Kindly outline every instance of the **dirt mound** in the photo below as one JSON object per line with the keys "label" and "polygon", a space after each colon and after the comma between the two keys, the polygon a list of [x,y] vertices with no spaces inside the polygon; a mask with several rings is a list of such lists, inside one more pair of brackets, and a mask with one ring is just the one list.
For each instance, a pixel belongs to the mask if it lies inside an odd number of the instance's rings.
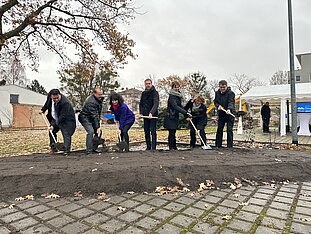
{"label": "dirt mound", "polygon": [[232,181],[235,177],[258,181],[311,181],[311,160],[310,153],[290,150],[246,149],[237,148],[205,151],[199,148],[194,150],[174,151],[144,151],[124,153],[104,153],[100,155],[86,155],[81,152],[72,153],[70,156],[37,154],[36,155],[7,158],[0,158],[0,198],[12,198],[28,194],[38,195],[52,192],[64,196],[70,196],[77,191],[81,191],[85,195],[93,195],[102,191],[116,194],[129,191],[142,192],[151,192],[158,186],[177,185],[176,177],[181,178],[185,183],[190,184],[190,189],[194,190],[198,189],[198,184],[208,179],[213,180],[218,188],[224,182]]}

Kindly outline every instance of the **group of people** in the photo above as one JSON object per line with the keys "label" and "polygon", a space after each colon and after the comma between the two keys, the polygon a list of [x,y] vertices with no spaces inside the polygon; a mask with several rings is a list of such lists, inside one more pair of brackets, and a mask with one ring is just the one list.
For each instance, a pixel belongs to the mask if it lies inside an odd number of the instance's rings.
{"label": "group of people", "polygon": [[[181,86],[176,80],[171,85],[171,89],[168,97],[166,113],[164,119],[164,128],[168,130],[168,145],[170,150],[177,150],[176,141],[176,131],[179,127],[180,113],[189,122],[190,134],[190,148],[196,147],[196,135],[200,135],[201,145],[206,145],[206,137],[205,128],[207,124],[207,109],[204,98],[200,95],[196,95],[183,106],[183,96],[180,90]],[[41,110],[41,115],[48,111],[46,115],[50,125],[50,131],[49,135],[50,141],[50,148],[52,153],[57,151],[55,139],[57,142],[57,133],[60,129],[64,140],[63,152],[65,156],[71,151],[71,139],[76,127],[75,112],[71,104],[65,96],[57,89],[52,89],[49,93],[46,101]],[[95,88],[92,93],[86,100],[77,118],[86,131],[86,154],[98,153],[98,144],[94,144],[94,138],[98,137],[101,133],[100,125],[103,101],[103,90],[100,88]],[[143,122],[146,145],[146,150],[156,150],[157,142],[157,126],[159,101],[159,94],[152,83],[151,78],[144,81],[145,90],[142,92],[139,107],[139,118],[143,118]],[[223,130],[226,123],[227,125],[227,147],[233,147],[233,129],[235,109],[235,95],[224,79],[219,82],[219,88],[215,95],[214,104],[218,111],[218,124],[216,138],[216,147],[222,147]],[[128,132],[135,121],[135,116],[132,110],[126,105],[122,96],[117,93],[110,94],[109,102],[110,106],[109,110],[114,114],[117,127],[120,131],[120,140],[125,142],[128,147],[130,141]]]}

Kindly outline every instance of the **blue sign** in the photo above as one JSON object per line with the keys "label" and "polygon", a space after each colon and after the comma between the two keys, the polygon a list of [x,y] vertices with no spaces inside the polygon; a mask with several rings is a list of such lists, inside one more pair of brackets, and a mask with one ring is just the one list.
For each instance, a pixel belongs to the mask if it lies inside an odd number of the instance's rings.
{"label": "blue sign", "polygon": [[311,113],[311,103],[309,102],[297,102],[297,113]]}

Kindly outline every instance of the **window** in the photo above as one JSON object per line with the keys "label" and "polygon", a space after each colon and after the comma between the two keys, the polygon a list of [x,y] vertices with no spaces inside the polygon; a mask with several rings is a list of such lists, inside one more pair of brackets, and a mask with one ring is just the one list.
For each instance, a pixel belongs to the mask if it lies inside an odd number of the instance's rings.
{"label": "window", "polygon": [[19,96],[19,95],[14,94],[10,94],[10,104],[15,104],[20,102],[18,102]]}
{"label": "window", "polygon": [[296,81],[300,81],[300,75],[299,75],[297,76],[296,77]]}

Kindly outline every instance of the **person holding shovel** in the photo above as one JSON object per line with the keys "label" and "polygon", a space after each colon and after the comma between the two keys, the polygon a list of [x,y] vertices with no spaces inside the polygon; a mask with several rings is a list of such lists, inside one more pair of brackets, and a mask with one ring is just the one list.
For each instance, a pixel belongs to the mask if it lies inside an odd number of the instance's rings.
{"label": "person holding shovel", "polygon": [[216,137],[216,147],[218,148],[222,147],[223,134],[223,130],[226,123],[227,125],[227,147],[229,148],[233,147],[233,130],[235,109],[235,95],[234,93],[228,85],[226,80],[223,80],[219,81],[219,88],[215,93],[215,95],[214,104],[217,109],[218,115],[218,123]]}
{"label": "person holding shovel", "polygon": [[164,128],[168,130],[169,134],[168,135],[168,140],[169,150],[177,150],[176,139],[176,131],[179,127],[179,113],[181,113],[185,115],[191,119],[192,115],[182,108],[182,104],[181,104],[183,96],[180,91],[180,86],[179,82],[175,81],[173,81],[171,86],[171,90],[169,92],[169,96],[167,104],[167,111],[166,115],[164,119]]}
{"label": "person holding shovel", "polygon": [[[71,142],[72,136],[76,128],[76,122],[74,109],[68,99],[63,95],[62,95],[58,89],[53,89],[49,92],[47,100],[45,104],[42,108],[42,115],[47,109],[48,111],[47,117],[49,121],[52,131],[52,132],[56,139],[57,135],[56,134],[60,129],[63,136],[64,142],[63,154],[68,155],[71,149]],[[57,150],[55,146],[56,143],[50,134],[50,143],[52,152],[56,152]]]}
{"label": "person holding shovel", "polygon": [[87,98],[78,117],[79,121],[87,132],[86,139],[86,153],[88,154],[95,153],[99,153],[97,144],[93,144],[94,140],[94,137],[98,137],[98,136],[100,132],[100,120],[102,109],[103,97],[103,93],[102,89],[98,87],[94,89],[92,94]]}
{"label": "person holding shovel", "polygon": [[147,147],[146,150],[155,150],[156,148],[157,141],[156,128],[158,112],[159,100],[159,96],[158,92],[152,84],[152,80],[151,79],[147,79],[144,81],[145,89],[142,93],[139,105],[139,110],[140,114],[144,119],[143,118],[144,124],[144,130],[146,143]]}
{"label": "person holding shovel", "polygon": [[198,130],[202,140],[201,145],[202,146],[206,145],[206,139],[205,128],[207,124],[207,113],[206,115],[207,108],[204,103],[205,101],[202,95],[195,95],[193,99],[189,100],[185,107],[183,108],[187,111],[190,111],[192,118],[187,118],[187,122],[191,120],[193,122],[194,128],[192,125],[193,124],[189,123],[190,133],[190,146],[191,148],[195,148],[196,142],[196,130],[195,131],[194,127],[196,128]]}
{"label": "person holding shovel", "polygon": [[115,116],[115,120],[117,121],[118,127],[121,132],[121,141],[126,141],[124,142],[128,145],[127,146],[124,151],[129,151],[129,137],[128,132],[130,128],[131,128],[135,121],[135,116],[131,109],[124,103],[124,100],[121,95],[117,94],[118,93],[113,93],[110,97],[110,103],[109,101],[110,106],[110,110]]}

